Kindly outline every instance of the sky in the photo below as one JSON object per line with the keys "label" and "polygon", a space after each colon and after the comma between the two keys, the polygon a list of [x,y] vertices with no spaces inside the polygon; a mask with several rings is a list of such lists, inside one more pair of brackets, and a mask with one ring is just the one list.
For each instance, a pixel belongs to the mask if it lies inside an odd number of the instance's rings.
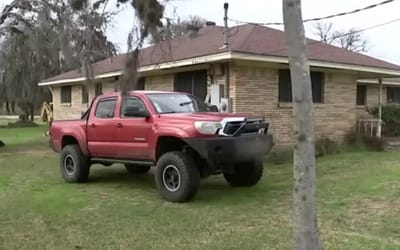
{"label": "sky", "polygon": [[[228,17],[234,19],[249,22],[282,22],[282,0],[171,0],[166,7],[166,12],[164,16],[173,17],[174,10],[179,17],[184,18],[192,15],[196,15],[215,22],[219,25],[223,25],[223,16],[224,12],[223,5],[227,1],[229,4]],[[369,41],[368,46],[369,50],[366,54],[400,65],[400,21],[388,25],[366,31],[362,33],[363,37]],[[399,18],[400,4],[400,0],[395,0],[394,2],[355,14],[329,19],[337,30],[347,30],[351,28],[356,28],[361,29],[369,27]],[[303,19],[325,16],[355,9],[380,2],[383,0],[302,0]],[[131,29],[132,11],[130,8],[126,8],[118,14],[113,28],[109,30],[109,34],[112,40],[117,43],[123,48],[126,43],[126,34]],[[305,26],[307,36],[313,39],[313,24],[308,22]],[[283,30],[283,26],[268,26],[274,28]],[[230,27],[237,24],[233,22],[229,22]]]}
{"label": "sky", "polygon": [[[228,17],[232,19],[248,22],[282,22],[282,0],[170,0],[166,6],[165,17],[174,17],[178,16],[183,19],[191,15],[195,15],[217,23],[217,25],[223,25],[223,17],[224,11],[223,6],[225,2],[229,3]],[[368,42],[368,55],[400,65],[400,21],[369,30],[361,33]],[[333,23],[335,29],[342,30],[347,30],[351,28],[363,29],[393,20],[399,18],[400,0],[395,0],[394,2],[368,10],[346,16],[333,18],[326,21]],[[302,0],[303,19],[319,17],[360,8],[383,1],[383,0]],[[130,6],[127,5],[120,9],[111,27],[107,31],[109,38],[121,48],[121,53],[126,50],[127,35],[131,29],[133,24],[133,12]],[[305,23],[306,36],[313,38],[313,23]],[[116,10],[116,0],[110,0],[109,9]],[[6,4],[12,0],[0,0],[0,6]],[[269,26],[269,27],[283,30],[283,25],[279,26]],[[229,22],[230,27],[238,24],[234,22]]]}

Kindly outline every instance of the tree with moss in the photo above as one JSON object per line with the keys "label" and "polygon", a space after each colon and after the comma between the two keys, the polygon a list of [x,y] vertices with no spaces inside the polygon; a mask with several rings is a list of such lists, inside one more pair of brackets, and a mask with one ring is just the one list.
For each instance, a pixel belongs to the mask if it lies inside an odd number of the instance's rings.
{"label": "tree with moss", "polygon": [[108,39],[105,34],[105,30],[113,15],[105,11],[105,4],[100,1],[88,6],[83,11],[75,11],[66,0],[14,0],[1,11],[0,18],[0,70],[1,74],[0,81],[0,102],[10,103],[15,102],[24,112],[25,116],[33,120],[35,109],[45,101],[52,98],[48,90],[37,86],[38,81],[77,68],[82,68],[89,80],[93,75],[90,65],[94,62],[116,54],[116,48]]}
{"label": "tree with moss", "polygon": [[[136,22],[133,26],[132,31],[128,37],[128,44],[129,52],[126,59],[124,76],[121,78],[119,83],[121,92],[125,93],[130,90],[136,89],[137,85],[137,73],[139,52],[146,38],[152,34],[154,34],[163,26],[162,21],[164,11],[164,7],[158,0],[115,0],[118,7],[122,4],[129,4],[133,7],[136,18]],[[88,4],[89,0],[71,0],[71,5],[74,10],[81,11],[85,9]],[[98,2],[107,4],[110,1],[104,0],[100,0],[95,3],[96,5]]]}

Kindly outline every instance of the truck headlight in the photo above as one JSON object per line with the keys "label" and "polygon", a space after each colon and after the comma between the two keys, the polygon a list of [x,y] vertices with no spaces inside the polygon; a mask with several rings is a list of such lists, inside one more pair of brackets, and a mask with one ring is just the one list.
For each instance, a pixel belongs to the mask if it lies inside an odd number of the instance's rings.
{"label": "truck headlight", "polygon": [[194,124],[197,131],[201,134],[206,134],[210,135],[215,134],[219,131],[218,130],[222,128],[222,125],[218,122],[200,121],[196,121]]}

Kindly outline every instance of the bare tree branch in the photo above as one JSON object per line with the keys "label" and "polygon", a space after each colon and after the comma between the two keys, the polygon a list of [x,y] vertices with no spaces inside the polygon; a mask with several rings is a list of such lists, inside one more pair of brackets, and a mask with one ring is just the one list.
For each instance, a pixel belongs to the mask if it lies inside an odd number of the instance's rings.
{"label": "bare tree branch", "polygon": [[368,41],[362,37],[361,33],[357,33],[355,28],[352,28],[346,31],[342,31],[334,30],[332,23],[325,23],[319,22],[315,24],[314,29],[315,30],[314,35],[318,36],[319,40],[325,43],[338,46],[347,50],[355,52],[368,52]]}

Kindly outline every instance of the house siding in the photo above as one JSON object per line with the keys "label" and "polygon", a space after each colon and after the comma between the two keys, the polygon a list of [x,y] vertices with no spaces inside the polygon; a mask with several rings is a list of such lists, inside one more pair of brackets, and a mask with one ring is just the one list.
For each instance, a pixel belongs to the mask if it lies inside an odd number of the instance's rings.
{"label": "house siding", "polygon": [[77,119],[82,115],[80,114],[87,109],[89,104],[82,104],[82,89],[81,85],[73,85],[71,91],[71,103],[61,103],[61,86],[53,87],[53,111],[55,120],[73,119]]}
{"label": "house siding", "polygon": [[149,90],[168,91],[173,91],[174,87],[174,74],[167,74],[169,75],[150,76],[146,77],[145,80],[145,90]]}
{"label": "house siding", "polygon": [[[357,109],[357,117],[360,118],[372,118],[372,116],[368,113],[367,109],[370,108],[377,106],[379,102],[379,86],[375,85],[367,85],[366,96],[366,106],[358,106]],[[387,102],[387,91],[386,86],[382,86],[382,104],[386,104]]]}
{"label": "house siding", "polygon": [[[89,97],[89,101],[86,105],[82,103],[82,85],[83,83],[78,85],[73,85],[71,91],[71,103],[61,103],[61,86],[57,86],[53,87],[53,111],[55,120],[75,119],[79,119],[82,113],[86,111],[89,107],[90,103],[95,97],[95,88],[94,84],[87,86]],[[114,82],[107,81],[102,82],[102,87],[103,93],[107,93],[114,92]]]}
{"label": "house siding", "polygon": [[[278,99],[279,83],[279,69],[270,65],[260,65],[231,62],[229,72],[229,86],[226,85],[226,74],[214,76],[212,83],[217,84],[224,84],[232,100],[232,108],[235,113],[248,113],[264,117],[270,122],[270,131],[273,135],[276,145],[280,146],[291,145],[293,140],[292,131],[292,103],[279,103]],[[314,104],[315,129],[317,137],[328,137],[335,140],[341,141],[345,135],[355,124],[357,118],[365,109],[356,106],[356,76],[349,73],[337,73],[325,72],[323,104]],[[54,115],[56,120],[79,118],[82,112],[88,108],[88,104],[82,104],[81,91],[81,85],[74,85],[72,89],[72,100],[70,105],[60,104],[61,87],[53,87]],[[174,91],[174,73],[168,74],[147,76],[145,80],[145,90]],[[372,106],[377,104],[378,87],[368,85],[367,92],[367,106]],[[115,92],[115,81],[103,81],[103,93]],[[94,84],[88,87],[89,97],[89,103],[95,96]],[[386,102],[386,91],[384,87],[383,96],[383,101]]]}
{"label": "house siding", "polygon": [[[270,132],[273,134],[276,145],[290,145],[293,139],[292,132],[293,115],[291,103],[278,103],[279,74],[278,69],[274,69],[250,66],[235,66],[235,79],[234,83],[235,100],[233,106],[235,112],[243,113],[249,113],[265,117],[270,123]],[[326,73],[324,87],[324,103],[320,104],[314,104],[314,124],[317,137],[325,136],[335,140],[342,140],[349,129],[355,125],[356,119],[355,105],[356,87],[356,80],[354,76],[350,74],[343,74]]]}

